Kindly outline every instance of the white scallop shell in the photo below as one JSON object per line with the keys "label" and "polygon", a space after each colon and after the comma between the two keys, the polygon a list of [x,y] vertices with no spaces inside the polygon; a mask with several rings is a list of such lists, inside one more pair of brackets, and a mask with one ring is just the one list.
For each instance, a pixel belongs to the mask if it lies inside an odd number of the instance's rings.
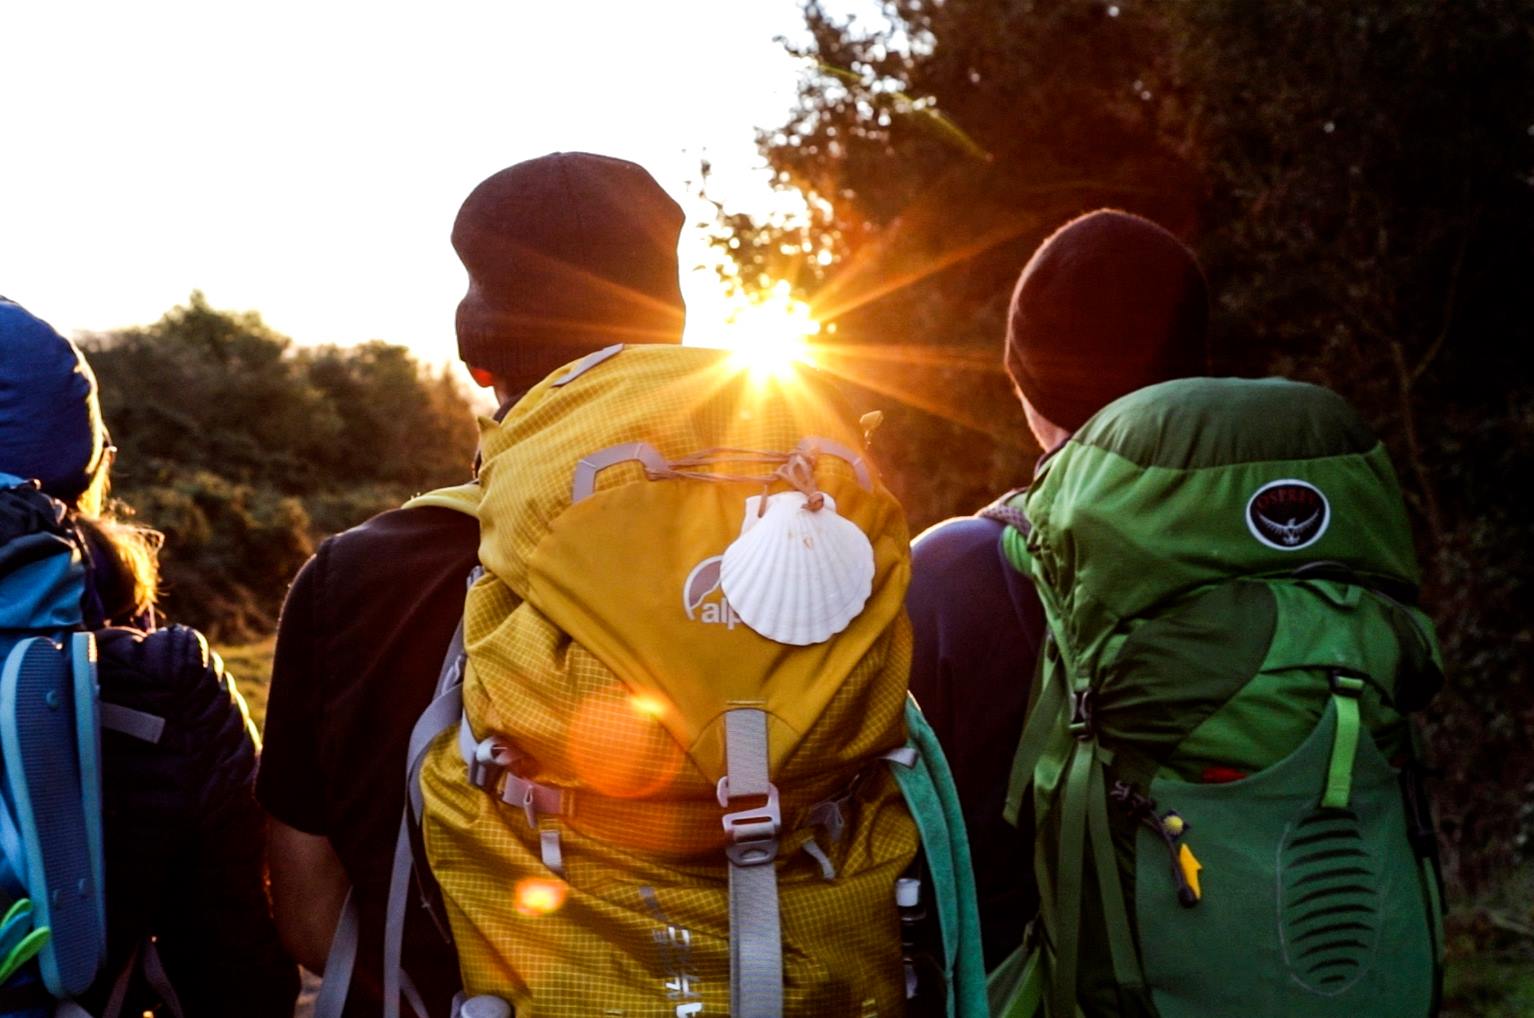
{"label": "white scallop shell", "polygon": [[822,642],[843,630],[861,612],[871,594],[874,565],[873,547],[864,532],[854,523],[836,514],[834,499],[825,494],[823,507],[814,512],[806,508],[808,497],[797,491],[769,495],[765,512],[759,515],[761,496],[748,498],[741,534],[724,552],[719,580],[730,607],[753,631],[779,643],[804,646]]}

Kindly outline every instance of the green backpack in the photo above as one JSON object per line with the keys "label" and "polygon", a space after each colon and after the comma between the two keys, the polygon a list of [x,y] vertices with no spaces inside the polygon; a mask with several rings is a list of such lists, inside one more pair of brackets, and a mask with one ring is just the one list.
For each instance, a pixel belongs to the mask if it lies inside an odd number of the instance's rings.
{"label": "green backpack", "polygon": [[1435,844],[1409,713],[1422,708],[1443,681],[1432,624],[1411,606],[1418,574],[1401,494],[1384,447],[1340,397],[1319,387],[1282,380],[1187,379],[1138,390],[1103,409],[1041,467],[1032,488],[986,511],[1009,525],[1002,542],[1010,563],[1034,579],[1049,626],[1008,791],[1007,819],[1032,809],[1041,912],[1023,946],[991,976],[992,1011],[1000,1016],[1202,1018],[1208,1015],[1413,1018],[1436,1013],[1441,973],[1441,896]]}

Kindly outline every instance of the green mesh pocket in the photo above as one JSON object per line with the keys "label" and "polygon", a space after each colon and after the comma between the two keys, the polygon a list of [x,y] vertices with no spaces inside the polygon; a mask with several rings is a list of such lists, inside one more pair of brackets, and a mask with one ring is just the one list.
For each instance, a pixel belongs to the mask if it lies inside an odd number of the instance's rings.
{"label": "green mesh pocket", "polygon": [[1289,757],[1239,782],[1214,786],[1157,778],[1149,790],[1162,813],[1174,809],[1187,825],[1181,841],[1198,861],[1202,899],[1190,908],[1179,905],[1167,844],[1146,827],[1137,834],[1135,902],[1145,978],[1161,1018],[1202,1018],[1219,1015],[1355,1018],[1360,1015],[1423,1016],[1429,1013],[1435,971],[1426,904],[1410,844],[1398,777],[1368,737],[1359,741],[1347,808],[1323,811],[1319,805],[1336,726],[1336,707],[1328,706],[1318,726]]}

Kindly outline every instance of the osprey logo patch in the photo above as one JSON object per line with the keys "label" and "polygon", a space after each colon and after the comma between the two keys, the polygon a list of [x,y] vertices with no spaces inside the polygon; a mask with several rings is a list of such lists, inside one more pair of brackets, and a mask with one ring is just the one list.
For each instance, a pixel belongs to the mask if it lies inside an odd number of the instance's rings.
{"label": "osprey logo patch", "polygon": [[1312,545],[1325,533],[1330,521],[1329,503],[1321,491],[1309,483],[1294,479],[1284,479],[1268,483],[1258,490],[1249,501],[1246,510],[1246,522],[1250,531],[1262,544],[1278,550],[1293,551]]}

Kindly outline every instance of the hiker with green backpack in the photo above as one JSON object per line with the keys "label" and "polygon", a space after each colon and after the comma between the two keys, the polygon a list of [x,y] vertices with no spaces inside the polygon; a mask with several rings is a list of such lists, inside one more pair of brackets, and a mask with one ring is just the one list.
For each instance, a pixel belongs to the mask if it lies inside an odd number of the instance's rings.
{"label": "hiker with green backpack", "polygon": [[1005,362],[1043,455],[1028,488],[1007,494],[975,517],[942,523],[916,540],[909,606],[916,637],[912,688],[949,753],[974,845],[993,1013],[1006,1018],[1229,1015],[1418,1016],[1436,1013],[1442,950],[1440,880],[1413,719],[1443,681],[1433,628],[1415,604],[1417,568],[1400,490],[1382,444],[1335,393],[1282,379],[1212,379],[1204,375],[1207,287],[1192,253],[1167,231],[1137,216],[1103,209],[1069,222],[1044,242],[1024,270],[1011,300]]}

